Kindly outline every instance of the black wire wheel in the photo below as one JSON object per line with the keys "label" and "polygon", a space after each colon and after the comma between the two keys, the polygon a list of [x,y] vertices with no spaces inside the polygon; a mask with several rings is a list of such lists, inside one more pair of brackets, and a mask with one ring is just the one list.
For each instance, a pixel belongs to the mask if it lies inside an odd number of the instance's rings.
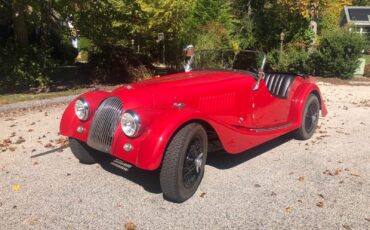
{"label": "black wire wheel", "polygon": [[301,126],[296,132],[296,138],[302,140],[306,140],[311,138],[315,131],[316,130],[319,118],[320,106],[319,100],[317,96],[313,94],[311,94],[306,102],[302,118],[302,122]]}
{"label": "black wire wheel", "polygon": [[202,125],[196,123],[192,123],[183,127],[174,135],[167,148],[164,157],[160,174],[160,182],[164,197],[169,200],[175,202],[183,202],[191,197],[196,191],[200,184],[204,174],[205,164],[207,156],[208,145],[207,135]]}

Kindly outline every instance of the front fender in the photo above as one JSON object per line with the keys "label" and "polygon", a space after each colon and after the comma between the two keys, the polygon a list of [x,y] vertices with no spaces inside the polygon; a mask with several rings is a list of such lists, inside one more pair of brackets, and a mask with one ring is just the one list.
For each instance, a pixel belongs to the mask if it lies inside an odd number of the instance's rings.
{"label": "front fender", "polygon": [[[80,140],[86,142],[88,137],[88,132],[78,133],[77,131],[77,127],[81,126],[88,130],[91,124],[92,118],[94,114],[101,102],[109,96],[109,93],[101,91],[91,91],[81,95],[77,97],[68,105],[63,114],[61,119],[59,131],[60,134],[66,136],[75,138]],[[83,121],[79,120],[75,114],[75,108],[74,110],[75,101],[80,98],[84,98],[89,105],[89,118],[87,121]]]}
{"label": "front fender", "polygon": [[151,124],[148,130],[147,137],[141,144],[140,154],[138,154],[137,159],[136,165],[141,168],[152,170],[156,169],[160,166],[165,150],[171,139],[176,132],[180,128],[189,121],[194,120],[207,120],[207,118],[198,111],[191,109],[192,108],[178,109],[175,108],[163,113],[159,116],[154,119]]}

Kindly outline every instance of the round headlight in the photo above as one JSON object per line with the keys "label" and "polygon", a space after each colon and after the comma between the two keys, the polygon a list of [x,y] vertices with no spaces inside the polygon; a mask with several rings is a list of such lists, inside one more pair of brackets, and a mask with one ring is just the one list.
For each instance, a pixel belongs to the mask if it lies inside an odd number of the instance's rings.
{"label": "round headlight", "polygon": [[130,111],[130,110],[124,113],[121,118],[121,125],[122,129],[126,136],[131,137],[136,137],[139,133],[139,131],[141,126],[141,122],[139,116],[134,111]]}
{"label": "round headlight", "polygon": [[81,98],[82,99],[78,99],[75,104],[75,113],[78,118],[83,121],[86,121],[88,119],[89,115],[89,108],[88,104],[85,100]]}

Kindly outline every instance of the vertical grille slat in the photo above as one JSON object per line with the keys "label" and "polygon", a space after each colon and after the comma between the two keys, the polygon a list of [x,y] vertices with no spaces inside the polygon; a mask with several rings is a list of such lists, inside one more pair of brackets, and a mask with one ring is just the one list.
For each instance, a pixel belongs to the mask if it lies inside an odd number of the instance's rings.
{"label": "vertical grille slat", "polygon": [[109,97],[103,101],[97,110],[94,116],[90,129],[87,144],[91,147],[98,150],[103,152],[110,153],[110,151],[115,133],[118,125],[122,110],[123,106],[119,98],[115,97]]}

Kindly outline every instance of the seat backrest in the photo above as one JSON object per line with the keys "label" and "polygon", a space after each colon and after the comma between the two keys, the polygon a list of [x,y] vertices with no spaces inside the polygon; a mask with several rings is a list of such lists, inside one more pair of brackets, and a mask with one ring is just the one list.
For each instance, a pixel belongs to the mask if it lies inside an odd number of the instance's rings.
{"label": "seat backrest", "polygon": [[290,87],[293,81],[294,81],[295,75],[291,74],[281,73],[265,73],[265,78],[264,78],[266,86],[272,95],[282,98],[287,98]]}

